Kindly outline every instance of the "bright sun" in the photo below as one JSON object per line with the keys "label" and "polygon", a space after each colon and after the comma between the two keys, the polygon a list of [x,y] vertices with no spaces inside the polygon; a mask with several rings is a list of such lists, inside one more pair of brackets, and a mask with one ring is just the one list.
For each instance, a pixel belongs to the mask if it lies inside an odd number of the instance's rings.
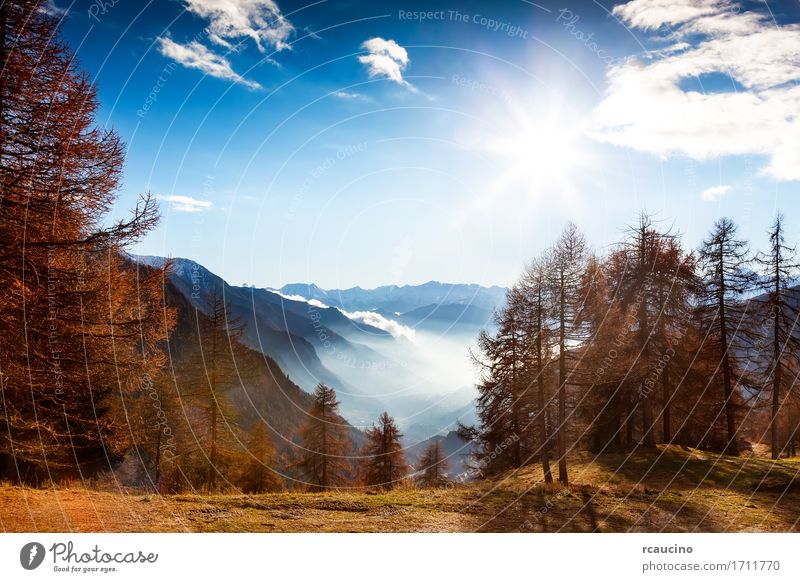
{"label": "bright sun", "polygon": [[503,196],[513,191],[522,192],[526,198],[535,199],[546,192],[557,192],[561,199],[570,200],[577,196],[575,183],[577,174],[589,165],[588,156],[582,147],[584,134],[580,122],[573,116],[564,115],[558,99],[544,110],[531,110],[509,104],[497,113],[498,120],[489,124],[492,130],[483,132],[479,148],[496,159],[497,172],[491,178],[488,190],[484,193],[491,198]]}

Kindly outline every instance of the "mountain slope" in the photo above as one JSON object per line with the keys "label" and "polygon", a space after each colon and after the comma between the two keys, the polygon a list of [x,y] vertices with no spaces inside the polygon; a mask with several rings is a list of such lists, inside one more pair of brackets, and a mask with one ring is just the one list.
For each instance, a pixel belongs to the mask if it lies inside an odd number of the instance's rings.
{"label": "mountain slope", "polygon": [[[382,411],[389,411],[415,443],[451,429],[456,419],[463,416],[465,405],[472,400],[472,371],[467,356],[469,343],[477,332],[479,320],[487,313],[471,305],[444,305],[412,316],[428,320],[417,335],[393,315],[388,319],[373,312],[357,313],[331,306],[313,296],[323,296],[323,290],[307,284],[305,290],[293,287],[278,291],[231,285],[198,263],[187,259],[172,259],[171,283],[190,305],[202,311],[207,310],[210,292],[219,288],[230,308],[230,317],[245,325],[244,345],[270,357],[301,388],[310,393],[318,382],[324,382],[337,390],[343,416],[356,427],[370,426]],[[466,314],[467,327],[451,326],[447,321],[448,314]],[[166,259],[158,257],[137,257],[141,263],[161,265]],[[431,333],[426,325],[434,323],[443,327]],[[462,294],[475,286],[460,286]],[[430,299],[427,294],[416,302]],[[312,297],[298,296],[301,291]]]}
{"label": "mountain slope", "polygon": [[[230,309],[229,317],[244,325],[243,344],[272,358],[291,379],[307,392],[311,392],[319,381],[335,387],[342,403],[342,414],[357,426],[366,424],[386,407],[374,397],[361,391],[351,383],[334,372],[323,360],[373,361],[381,358],[366,346],[350,342],[344,336],[323,324],[327,322],[354,335],[359,334],[382,337],[384,332],[367,326],[349,325],[347,318],[334,308],[316,308],[303,301],[294,301],[267,290],[229,285],[220,277],[192,260],[171,259],[173,265],[169,280],[189,304],[203,312],[207,311],[210,293],[219,288]],[[162,264],[166,259],[159,257],[135,257],[141,262],[147,264]]]}
{"label": "mountain slope", "polygon": [[[270,430],[270,436],[278,450],[288,451],[297,436],[311,404],[311,396],[290,380],[273,359],[243,345],[234,343],[231,347],[237,371],[236,376],[223,376],[219,378],[221,390],[226,393],[245,432],[257,422],[264,422]],[[196,313],[195,309],[175,285],[168,281],[165,290],[166,304],[176,309],[176,325],[168,341],[170,374],[176,387],[183,393],[192,392],[187,379],[197,377],[193,370],[202,349],[197,328],[203,324],[204,313]]]}

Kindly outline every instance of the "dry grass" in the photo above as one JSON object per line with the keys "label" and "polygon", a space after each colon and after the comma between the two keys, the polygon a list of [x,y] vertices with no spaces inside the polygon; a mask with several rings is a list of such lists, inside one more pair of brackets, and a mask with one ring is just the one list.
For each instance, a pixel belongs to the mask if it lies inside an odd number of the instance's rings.
{"label": "dry grass", "polygon": [[763,458],[728,458],[676,447],[661,447],[658,452],[638,452],[631,455],[606,455],[595,459],[584,455],[571,460],[571,487],[543,484],[539,468],[527,468],[490,480],[441,490],[417,490],[409,488],[385,493],[369,492],[291,493],[256,495],[183,495],[165,496],[101,492],[73,488],[40,490],[0,485],[0,529],[5,531],[152,532],[335,532],[612,531],[797,531],[800,514],[800,460],[771,461]]}

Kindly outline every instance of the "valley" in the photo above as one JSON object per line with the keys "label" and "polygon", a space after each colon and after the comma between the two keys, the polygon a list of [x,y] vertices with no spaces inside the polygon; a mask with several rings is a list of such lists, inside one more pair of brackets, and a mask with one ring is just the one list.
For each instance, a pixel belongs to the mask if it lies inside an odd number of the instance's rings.
{"label": "valley", "polygon": [[[504,301],[505,288],[431,282],[422,285],[388,286],[371,289],[324,290],[313,284],[292,284],[276,289],[232,285],[193,260],[170,259],[172,267],[167,290],[173,300],[205,312],[211,292],[220,291],[230,310],[229,317],[243,326],[242,345],[271,359],[300,388],[309,394],[320,381],[334,387],[341,402],[342,416],[355,428],[368,428],[385,409],[396,417],[410,451],[421,450],[428,439],[454,431],[458,421],[468,424],[474,423],[475,372],[468,354],[480,329],[491,325],[492,312]],[[141,264],[159,268],[167,262],[167,258],[132,257]],[[462,442],[453,472],[463,471],[462,455],[467,454]],[[247,391],[259,390],[254,384]]]}

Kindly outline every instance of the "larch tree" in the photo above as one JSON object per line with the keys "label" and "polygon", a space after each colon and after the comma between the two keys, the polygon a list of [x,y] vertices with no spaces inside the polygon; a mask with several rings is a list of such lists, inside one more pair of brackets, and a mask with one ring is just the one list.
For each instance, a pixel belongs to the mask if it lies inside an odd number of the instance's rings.
{"label": "larch tree", "polygon": [[493,314],[494,331],[481,330],[477,340],[477,352],[471,352],[472,360],[480,374],[477,402],[478,427],[458,426],[459,437],[474,444],[473,460],[479,458],[481,465],[472,468],[482,473],[490,474],[508,468],[518,468],[526,464],[530,442],[529,428],[533,393],[525,366],[527,343],[525,323],[524,294],[519,286],[514,286],[506,292],[505,304]]}
{"label": "larch tree", "polygon": [[754,331],[750,325],[746,314],[747,304],[743,299],[754,290],[757,279],[756,275],[750,268],[752,259],[747,241],[737,238],[737,227],[729,218],[722,218],[716,222],[710,235],[701,245],[698,262],[705,281],[700,295],[701,307],[698,312],[712,346],[716,351],[718,366],[711,380],[718,382],[721,388],[726,430],[725,454],[738,455],[737,390],[743,377],[743,356],[737,355],[734,345],[751,344]]}
{"label": "larch tree", "polygon": [[257,422],[251,431],[246,443],[246,449],[244,458],[241,464],[241,472],[239,480],[239,485],[245,493],[254,493],[275,492],[284,490],[284,484],[279,472],[279,458],[264,422]]}
{"label": "larch tree", "polygon": [[415,481],[419,487],[442,487],[448,483],[447,473],[449,465],[444,453],[441,440],[432,440],[427,445],[417,462],[415,468],[417,472],[415,477]]}
{"label": "larch tree", "polygon": [[694,253],[684,251],[677,236],[666,239],[659,251],[656,284],[656,300],[660,310],[655,329],[655,345],[658,349],[659,357],[654,367],[656,381],[660,380],[661,392],[662,442],[669,444],[673,438],[672,410],[676,396],[676,387],[681,381],[680,366],[682,361],[686,366],[687,336],[692,324],[691,320],[696,297],[702,285],[697,275],[697,262]]}
{"label": "larch tree", "polygon": [[632,387],[628,377],[630,363],[635,356],[631,338],[634,322],[630,306],[618,298],[618,286],[609,283],[621,269],[617,266],[619,255],[613,252],[606,262],[591,258],[587,267],[584,285],[585,301],[583,316],[589,331],[589,337],[582,347],[581,355],[585,369],[582,378],[585,390],[580,400],[580,411],[587,424],[588,449],[596,453],[622,450],[632,442],[628,437],[633,412],[631,397]]}
{"label": "larch tree", "polygon": [[642,213],[636,225],[628,229],[628,235],[608,263],[617,267],[611,270],[615,298],[630,309],[634,327],[631,337],[634,341],[634,348],[627,374],[628,378],[638,386],[632,397],[633,410],[639,409],[641,413],[641,442],[646,446],[654,446],[656,441],[654,432],[655,424],[654,401],[658,398],[656,387],[661,386],[663,433],[665,443],[671,440],[670,404],[671,400],[670,370],[677,340],[685,329],[690,299],[697,288],[693,257],[684,253],[675,235],[669,232],[661,232],[656,229],[650,216]]}
{"label": "larch tree", "polygon": [[402,446],[400,442],[402,435],[394,420],[387,412],[383,412],[378,419],[378,424],[366,430],[366,437],[367,441],[361,453],[361,470],[363,483],[367,486],[392,489],[409,473],[409,466]]}
{"label": "larch tree", "polygon": [[131,480],[136,483],[161,490],[165,466],[178,455],[177,428],[180,423],[180,405],[168,374],[162,372],[154,377],[146,374],[143,386],[126,403],[126,413],[132,441],[132,448],[129,454],[129,459],[133,464]]}
{"label": "larch tree", "polygon": [[164,362],[162,343],[172,326],[171,315],[162,308],[163,269],[141,268],[125,256],[124,249],[148,233],[159,221],[154,199],[144,195],[129,218],[108,225],[108,215],[115,204],[122,175],[124,147],[115,131],[96,126],[97,92],[86,74],[77,67],[72,52],[58,37],[58,25],[39,0],[0,2],[0,261],[0,380],[0,476],[19,482],[43,483],[64,475],[86,477],[99,470],[113,468],[130,446],[130,435],[125,424],[125,397],[142,388],[144,376],[155,375]]}
{"label": "larch tree", "polygon": [[229,315],[230,307],[224,298],[222,289],[215,285],[208,295],[204,309],[206,318],[196,318],[200,343],[199,362],[202,375],[193,387],[192,396],[206,412],[208,429],[207,442],[206,446],[208,457],[207,487],[213,491],[217,486],[217,477],[224,473],[223,466],[234,455],[235,447],[229,444],[236,432],[237,423],[227,399],[227,390],[230,380],[237,377],[235,357],[235,348],[245,331],[240,321]]}
{"label": "larch tree", "polygon": [[782,447],[779,443],[779,416],[782,406],[782,401],[788,394],[788,390],[784,390],[784,378],[800,367],[800,341],[798,337],[798,319],[800,312],[796,299],[792,302],[790,284],[795,280],[798,270],[794,248],[788,245],[785,239],[784,218],[779,212],[768,232],[770,245],[769,252],[758,255],[757,260],[763,271],[761,286],[766,292],[766,298],[763,304],[763,310],[771,320],[771,328],[766,332],[771,338],[771,348],[766,367],[767,382],[770,386],[771,398],[770,431],[771,455],[774,460],[780,457]]}
{"label": "larch tree", "polygon": [[568,223],[548,256],[548,275],[551,299],[554,310],[555,327],[557,336],[557,356],[558,365],[557,398],[558,411],[555,432],[559,472],[559,480],[563,485],[568,485],[566,433],[567,425],[567,387],[574,373],[574,362],[570,362],[570,351],[586,339],[586,332],[580,321],[583,304],[581,295],[583,279],[588,260],[588,253],[585,238],[574,223]]}
{"label": "larch tree", "polygon": [[552,483],[553,479],[549,459],[550,438],[547,423],[547,411],[550,400],[546,392],[546,377],[548,370],[548,364],[552,356],[552,347],[553,334],[548,324],[552,315],[547,299],[547,265],[541,260],[536,260],[527,269],[522,280],[523,293],[526,299],[526,320],[527,341],[532,344],[528,359],[529,374],[536,386],[536,407],[534,419],[538,434],[538,445],[545,483]]}
{"label": "larch tree", "polygon": [[344,485],[350,480],[352,471],[351,463],[348,457],[352,452],[352,445],[347,424],[339,413],[339,403],[334,389],[320,382],[313,393],[313,403],[308,412],[308,419],[300,430],[302,452],[299,460],[292,465],[299,468],[311,490],[322,490]]}

